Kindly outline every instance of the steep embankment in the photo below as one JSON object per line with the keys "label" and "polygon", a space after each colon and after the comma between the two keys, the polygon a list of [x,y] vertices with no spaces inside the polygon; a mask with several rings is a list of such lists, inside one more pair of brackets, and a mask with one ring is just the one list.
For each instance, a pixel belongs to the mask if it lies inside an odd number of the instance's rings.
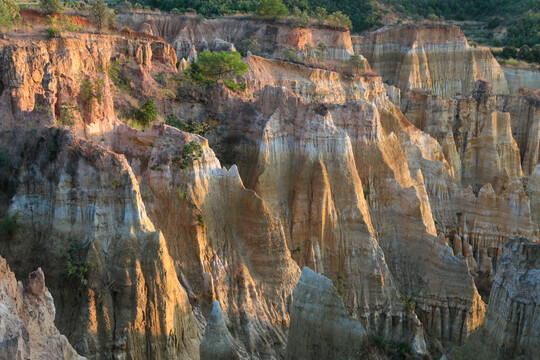
{"label": "steep embankment", "polygon": [[22,282],[17,282],[15,275],[11,271],[4,258],[0,257],[0,359],[4,360],[19,359],[37,359],[72,360],[84,360],[85,358],[79,356],[71,346],[65,336],[61,335],[54,324],[55,310],[52,298],[46,286],[43,271],[39,268],[28,276],[29,283],[27,287],[23,286]]}
{"label": "steep embankment", "polygon": [[176,49],[178,58],[187,58],[199,52],[206,50],[230,50],[244,40],[252,38],[258,40],[261,46],[262,53],[267,57],[278,57],[286,48],[292,48],[299,51],[305,48],[308,44],[316,47],[320,43],[326,44],[328,48],[326,55],[327,59],[339,60],[346,59],[354,52],[349,31],[343,31],[326,28],[294,28],[284,24],[280,24],[252,18],[222,18],[205,20],[201,21],[193,17],[165,15],[132,13],[118,14],[117,22],[135,30],[153,34],[164,38]]}
{"label": "steep embankment", "polygon": [[491,82],[496,93],[508,93],[508,84],[501,68],[488,49],[479,49],[469,46],[465,37],[458,26],[448,26],[442,25],[421,27],[410,25],[404,26],[388,26],[371,33],[366,37],[353,37],[354,51],[366,57],[372,68],[380,74],[385,82],[398,87],[404,92],[415,89],[429,91],[445,98],[453,96],[459,93],[469,93],[473,91],[475,81],[482,78]]}
{"label": "steep embankment", "polygon": [[[412,124],[393,101],[400,97],[377,76],[352,76],[271,59],[248,57],[247,92],[231,91],[221,83],[202,89],[167,87],[176,73],[177,52],[191,51],[193,45],[215,49],[254,35],[273,57],[282,49],[319,41],[332,42],[327,57],[344,60],[350,53],[349,33],[324,29],[297,29],[249,20],[221,19],[198,22],[192,19],[134,14],[121,17],[121,22],[144,27],[174,43],[175,48],[158,39],[77,34],[63,39],[0,39],[0,69],[4,88],[0,98],[1,147],[14,180],[8,213],[20,219],[20,230],[10,238],[0,238],[0,252],[19,276],[42,266],[57,305],[57,325],[81,354],[93,359],[130,356],[135,359],[197,358],[218,353],[234,358],[277,358],[315,353],[311,346],[294,348],[298,337],[288,332],[290,323],[305,333],[300,319],[308,314],[305,284],[323,282],[325,291],[313,293],[321,299],[340,296],[346,309],[329,307],[328,313],[347,320],[344,328],[331,316],[328,323],[357,341],[363,332],[380,333],[385,339],[410,344],[420,354],[439,342],[463,343],[483,322],[485,308],[472,277],[480,271],[492,276],[504,242],[512,235],[535,236],[538,202],[535,140],[536,106],[526,95],[496,96],[479,89],[459,106],[471,116],[450,117],[456,100],[433,97],[404,98]],[[207,139],[159,123],[139,131],[117,121],[117,110],[127,113],[147,98],[155,98],[162,115],[175,114],[181,121],[194,120],[210,123],[213,131]],[[446,80],[441,76],[433,90],[466,89],[489,68],[490,58],[478,66],[476,51],[461,45],[461,37],[449,28],[458,43],[454,47],[474,60],[464,62],[467,69],[480,67],[478,74]],[[89,269],[82,274],[83,279],[66,276],[66,249],[71,249]],[[328,289],[329,280],[300,279],[300,266],[306,266],[331,278],[335,289]],[[227,337],[219,348],[207,344],[217,333]],[[427,56],[423,66],[442,66],[443,59]],[[526,194],[523,189],[522,174],[530,175]],[[313,334],[327,342],[325,328]],[[464,58],[456,55],[447,66],[461,63]],[[423,42],[443,43],[447,35]],[[338,355],[362,349],[338,349]],[[206,325],[208,333],[200,343]]]}

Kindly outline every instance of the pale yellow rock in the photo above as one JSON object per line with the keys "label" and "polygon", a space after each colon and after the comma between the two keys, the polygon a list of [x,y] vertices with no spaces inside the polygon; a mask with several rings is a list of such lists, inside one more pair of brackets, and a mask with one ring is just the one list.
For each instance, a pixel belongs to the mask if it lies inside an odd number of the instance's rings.
{"label": "pale yellow rock", "polygon": [[37,360],[41,359],[62,360],[83,360],[87,358],[79,356],[66,339],[57,329],[54,324],[55,310],[52,297],[46,286],[43,272],[40,268],[29,274],[29,284],[25,289],[21,281],[17,282],[5,260],[0,255],[0,360],[22,359]]}
{"label": "pale yellow rock", "polygon": [[421,26],[409,25],[387,26],[371,33],[366,37],[353,37],[354,51],[365,56],[373,69],[381,75],[384,81],[401,89],[404,93],[414,89],[428,91],[446,98],[454,96],[459,93],[468,93],[474,90],[475,81],[481,78],[485,78],[493,84],[496,93],[509,93],[508,85],[504,74],[499,64],[488,49],[475,48],[468,45],[465,37],[458,26],[438,25]]}

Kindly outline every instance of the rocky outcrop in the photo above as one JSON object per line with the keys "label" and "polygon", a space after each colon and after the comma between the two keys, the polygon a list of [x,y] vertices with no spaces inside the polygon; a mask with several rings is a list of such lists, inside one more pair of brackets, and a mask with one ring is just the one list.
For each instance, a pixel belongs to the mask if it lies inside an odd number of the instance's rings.
{"label": "rocky outcrop", "polygon": [[444,98],[452,97],[460,93],[469,93],[474,90],[475,81],[481,78],[489,80],[497,94],[508,93],[508,85],[503,71],[489,50],[475,48],[468,45],[465,37],[458,26],[448,26],[442,25],[424,26],[405,25],[401,26],[388,26],[371,33],[366,37],[353,37],[354,51],[366,57],[372,68],[382,76],[383,81],[400,88],[403,93],[416,89],[431,92]]}
{"label": "rocky outcrop", "polygon": [[13,260],[13,267],[17,273],[24,273],[33,264],[39,264],[49,275],[49,288],[55,297],[57,313],[57,325],[68,337],[79,353],[91,359],[129,356],[134,359],[163,359],[176,358],[197,359],[200,339],[192,309],[185,291],[180,283],[162,233],[156,230],[146,213],[139,190],[139,185],[125,158],[104,149],[92,142],[85,141],[65,131],[53,128],[24,134],[26,145],[20,144],[13,138],[22,134],[4,134],[2,140],[14,144],[11,153],[18,159],[24,153],[19,172],[21,184],[11,203],[10,213],[20,218],[20,229],[12,239],[1,239],[0,247],[5,256]]}
{"label": "rocky outcrop", "polygon": [[360,323],[350,317],[338,293],[331,280],[321,275],[316,274],[305,266],[294,292],[286,358],[291,359],[310,359],[319,358],[334,359],[361,358],[362,348],[366,346],[367,335]]}
{"label": "rocky outcrop", "polygon": [[114,109],[113,85],[106,70],[115,62],[128,64],[133,75],[141,85],[154,82],[150,75],[150,70],[165,70],[174,72],[176,68],[176,54],[170,45],[161,41],[135,39],[125,36],[101,36],[85,34],[73,34],[69,38],[29,41],[6,37],[0,41],[0,87],[3,91],[0,95],[0,128],[3,130],[15,128],[36,128],[55,125],[70,127],[80,136],[85,137],[93,135],[105,137],[118,123]]}
{"label": "rocky outcrop", "polygon": [[120,24],[139,31],[151,29],[153,34],[164,38],[176,49],[178,58],[188,58],[194,45],[199,52],[205,50],[229,50],[244,40],[251,38],[259,40],[264,57],[278,57],[285,49],[291,48],[301,52],[308,44],[315,47],[321,42],[327,45],[326,58],[337,60],[346,59],[353,54],[353,48],[349,31],[324,28],[294,28],[287,25],[249,17],[244,18],[236,17],[200,20],[193,17],[188,17],[160,14],[125,13],[117,15],[116,21]]}
{"label": "rocky outcrop", "polygon": [[54,324],[55,310],[52,297],[45,284],[44,272],[39,268],[28,276],[28,286],[24,287],[21,281],[17,282],[15,276],[4,259],[0,256],[0,359],[4,360],[21,359],[81,360],[85,359],[77,354],[71,346],[65,336],[61,335]]}
{"label": "rocky outcrop", "polygon": [[485,328],[490,345],[496,347],[500,359],[516,358],[529,359],[537,359],[540,355],[540,313],[539,309],[540,293],[540,244],[521,239],[512,240],[505,244],[503,255],[499,261],[499,265],[491,293],[489,305],[486,317]]}
{"label": "rocky outcrop", "polygon": [[501,66],[504,73],[508,83],[509,91],[512,93],[522,88],[525,88],[537,90],[540,89],[540,70],[532,68],[530,69],[513,67],[511,66]]}
{"label": "rocky outcrop", "polygon": [[213,308],[207,323],[205,331],[200,347],[200,352],[201,360],[212,360],[216,359],[231,360],[239,360],[239,357],[234,345],[234,341],[225,323],[219,302],[215,301],[213,305]]}

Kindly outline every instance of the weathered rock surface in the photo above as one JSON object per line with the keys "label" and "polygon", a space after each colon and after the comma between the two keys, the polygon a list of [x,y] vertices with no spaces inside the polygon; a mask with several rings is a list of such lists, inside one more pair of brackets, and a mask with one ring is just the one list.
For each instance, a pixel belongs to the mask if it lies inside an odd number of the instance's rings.
{"label": "weathered rock surface", "polygon": [[[20,229],[13,239],[1,239],[0,244],[1,251],[14,261],[12,267],[23,274],[33,264],[40,264],[49,275],[49,287],[55,296],[59,327],[67,335],[78,352],[92,359],[108,358],[112,357],[142,359],[198,358],[199,335],[191,306],[186,293],[180,284],[162,232],[156,230],[147,215],[139,190],[139,185],[125,158],[61,130],[53,128],[25,134],[26,147],[19,145],[14,134],[5,134],[1,142],[14,144],[11,154],[20,159],[20,151],[25,152],[19,171],[21,184],[12,201],[10,212],[20,218]],[[66,276],[67,266],[64,255],[69,248],[86,264],[93,264],[88,271],[86,284],[77,279]]]}
{"label": "weathered rock surface", "polygon": [[367,335],[359,321],[351,318],[331,280],[322,275],[318,275],[305,266],[294,292],[288,341],[286,353],[286,359],[313,359],[317,358],[332,359],[338,359],[361,358],[362,350],[365,346]]}
{"label": "weathered rock surface", "polygon": [[234,341],[225,323],[219,302],[214,300],[213,308],[207,323],[204,335],[200,347],[200,352],[201,360],[238,360],[239,358],[238,354],[234,345]]}
{"label": "weathered rock surface", "polygon": [[349,31],[331,29],[327,28],[294,28],[284,24],[269,22],[259,19],[234,17],[230,18],[208,19],[201,21],[195,18],[169,15],[145,14],[137,13],[118,14],[116,21],[123,26],[127,26],[138,31],[146,30],[150,26],[152,33],[165,39],[176,49],[178,58],[188,58],[194,45],[199,52],[206,50],[230,50],[232,46],[250,38],[258,39],[265,57],[278,57],[286,48],[292,48],[299,51],[304,49],[307,44],[315,47],[321,42],[327,44],[326,58],[335,60],[348,59],[353,53],[353,48]]}
{"label": "weathered rock surface", "polygon": [[523,359],[537,359],[540,355],[540,244],[521,239],[512,240],[505,244],[503,255],[499,261],[499,265],[493,286],[486,318],[485,329],[488,335],[489,346],[496,347],[500,359],[518,358]]}
{"label": "weathered rock surface", "polygon": [[43,271],[39,268],[28,276],[29,283],[27,287],[23,286],[22,282],[18,282],[4,259],[0,256],[0,359],[5,360],[22,359],[81,360],[85,359],[77,354],[70,344],[65,336],[61,335],[54,324],[55,310],[52,297],[46,286]]}
{"label": "weathered rock surface", "polygon": [[508,93],[508,85],[504,74],[500,66],[489,50],[475,48],[468,45],[465,37],[458,26],[447,26],[443,25],[425,26],[403,25],[405,26],[388,26],[371,33],[366,37],[353,37],[354,52],[364,55],[373,69],[381,75],[384,81],[401,89],[404,93],[414,89],[428,91],[446,98],[454,96],[459,93],[469,93],[474,90],[475,81],[481,78],[485,78],[491,82],[496,94]]}
{"label": "weathered rock surface", "polygon": [[540,89],[540,71],[537,69],[531,69],[519,68],[508,66],[501,66],[504,73],[508,83],[509,91],[512,93],[522,88],[525,88],[537,90]]}

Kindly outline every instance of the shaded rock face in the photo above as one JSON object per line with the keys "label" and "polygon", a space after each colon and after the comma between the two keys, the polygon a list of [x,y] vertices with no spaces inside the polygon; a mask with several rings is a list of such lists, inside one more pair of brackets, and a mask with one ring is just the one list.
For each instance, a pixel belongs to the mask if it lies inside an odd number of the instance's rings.
{"label": "shaded rock face", "polygon": [[522,88],[526,88],[536,90],[540,89],[540,72],[536,69],[529,69],[519,68],[508,66],[502,66],[502,69],[508,82],[509,90],[512,93]]}
{"label": "shaded rock face", "polygon": [[[467,248],[471,244],[474,263],[469,261],[472,271],[481,271],[483,263],[495,270],[497,260],[502,254],[503,243],[516,236],[523,236],[533,240],[537,238],[538,221],[535,209],[530,208],[535,204],[536,180],[532,174],[538,162],[539,134],[538,124],[540,105],[534,92],[522,91],[512,95],[493,95],[488,84],[480,80],[473,94],[447,99],[417,91],[411,92],[404,108],[405,116],[416,126],[438,140],[457,183],[464,187],[471,187],[464,190],[448,188],[435,178],[426,178],[435,216],[450,237],[463,242],[463,257],[469,256]],[[530,186],[524,188],[530,180]],[[459,239],[453,237],[458,233]]]}
{"label": "shaded rock face", "polygon": [[[140,359],[198,358],[199,335],[187,294],[180,284],[162,233],[156,230],[147,215],[139,190],[139,185],[124,157],[110,152],[91,142],[82,140],[71,134],[54,128],[26,134],[27,147],[11,149],[14,156],[19,158],[22,150],[24,158],[19,170],[21,185],[11,204],[10,213],[20,218],[20,229],[13,239],[1,239],[0,246],[2,253],[15,260],[14,265],[18,272],[24,272],[33,263],[41,264],[50,277],[49,286],[55,297],[58,314],[57,325],[68,335],[78,352],[93,359],[114,357]],[[68,250],[89,267],[85,282],[65,275],[68,271],[65,255]],[[11,143],[16,144],[15,135],[3,134],[12,137]]]}
{"label": "shaded rock face", "polygon": [[321,275],[316,274],[305,266],[294,292],[294,298],[291,313],[291,321],[286,352],[286,359],[312,359],[316,358],[337,359],[361,358],[362,352],[367,336],[360,322],[350,317],[331,280]]}
{"label": "shaded rock face", "polygon": [[25,289],[22,283],[16,281],[15,276],[4,259],[0,256],[0,360],[25,359],[81,360],[85,359],[77,354],[71,346],[65,336],[61,335],[54,324],[55,310],[52,297],[45,285],[44,272],[39,268],[28,276],[29,284]]}
{"label": "shaded rock face", "polygon": [[505,244],[503,255],[499,261],[499,265],[491,293],[489,305],[486,317],[485,328],[491,345],[496,347],[500,359],[505,359],[518,357],[524,359],[537,359],[540,355],[540,314],[539,310],[540,292],[540,244],[531,242],[522,238],[509,241]]}
{"label": "shaded rock face", "polygon": [[192,17],[185,17],[170,15],[158,15],[132,13],[130,14],[118,14],[116,21],[123,26],[128,26],[137,31],[147,31],[149,25],[153,34],[162,37],[172,44],[176,50],[178,58],[189,58],[194,45],[198,52],[206,50],[218,51],[223,50],[230,50],[244,40],[251,38],[258,39],[265,57],[279,57],[285,49],[292,48],[299,51],[303,49],[309,44],[316,47],[321,42],[326,44],[328,49],[325,55],[327,59],[332,59],[336,60],[347,59],[353,54],[353,48],[349,31],[335,30],[324,28],[293,28],[283,24],[270,23],[265,21],[247,18],[230,18],[208,19],[200,21]]}
{"label": "shaded rock face", "polygon": [[228,360],[238,360],[239,356],[234,345],[234,341],[225,323],[219,302],[215,301],[213,305],[213,308],[207,323],[205,331],[200,347],[200,352],[201,360],[215,360],[219,359]]}
{"label": "shaded rock face", "polygon": [[465,37],[458,26],[422,26],[406,25],[402,26],[388,26],[371,33],[366,37],[353,37],[354,51],[365,56],[373,69],[381,75],[384,81],[401,89],[404,93],[414,89],[428,91],[445,98],[453,96],[459,93],[470,93],[474,88],[475,80],[485,78],[493,84],[494,91],[498,94],[508,93],[508,85],[503,71],[489,50],[470,47]]}

